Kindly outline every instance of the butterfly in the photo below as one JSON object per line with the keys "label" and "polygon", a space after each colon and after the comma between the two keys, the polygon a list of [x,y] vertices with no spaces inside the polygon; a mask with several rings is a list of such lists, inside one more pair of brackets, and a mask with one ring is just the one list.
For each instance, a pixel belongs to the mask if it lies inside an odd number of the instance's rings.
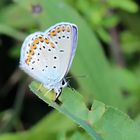
{"label": "butterfly", "polygon": [[26,38],[23,43],[21,48],[20,61],[20,68],[33,78],[43,84],[43,86],[47,88],[49,91],[53,90],[56,94],[56,98],[58,97],[61,92],[63,88],[67,86],[67,82],[65,78],[69,70],[73,60],[75,53],[77,47],[78,29],[76,25],[68,22],[60,22],[62,23],[58,23],[53,26],[52,26],[44,32],[36,32],[26,37]]}

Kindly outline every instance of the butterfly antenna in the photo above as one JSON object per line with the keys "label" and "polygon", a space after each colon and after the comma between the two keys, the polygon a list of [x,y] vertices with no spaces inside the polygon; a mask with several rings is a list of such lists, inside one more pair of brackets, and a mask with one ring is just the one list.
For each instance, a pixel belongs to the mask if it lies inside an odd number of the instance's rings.
{"label": "butterfly antenna", "polygon": [[69,79],[67,82],[68,87],[73,91],[74,91],[74,87],[73,89],[69,83],[70,81]]}
{"label": "butterfly antenna", "polygon": [[[74,76],[77,78],[87,78],[89,76],[85,75],[76,75],[78,76]],[[72,76],[68,76],[67,78],[66,76],[66,79],[70,79],[74,77]]]}

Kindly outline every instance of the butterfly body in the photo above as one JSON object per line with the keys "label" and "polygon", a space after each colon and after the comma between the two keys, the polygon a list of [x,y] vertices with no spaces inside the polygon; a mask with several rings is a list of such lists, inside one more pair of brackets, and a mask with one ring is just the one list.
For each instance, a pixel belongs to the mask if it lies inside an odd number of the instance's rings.
{"label": "butterfly body", "polygon": [[43,84],[44,86],[50,90],[54,90],[58,96],[63,87],[67,86],[67,81],[66,83],[65,77],[67,74],[71,65],[75,52],[77,45],[77,26],[73,24],[65,22],[63,22],[55,25],[49,28],[49,29],[44,32],[36,32],[28,36],[23,43],[21,50],[20,65],[21,69],[23,70],[32,77]]}

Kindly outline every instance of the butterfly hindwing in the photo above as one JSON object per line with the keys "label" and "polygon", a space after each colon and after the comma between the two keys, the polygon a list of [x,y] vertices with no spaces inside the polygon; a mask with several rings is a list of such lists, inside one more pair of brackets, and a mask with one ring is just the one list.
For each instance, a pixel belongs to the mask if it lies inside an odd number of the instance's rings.
{"label": "butterfly hindwing", "polygon": [[43,34],[45,33],[37,32],[27,37],[24,42],[22,46],[21,55],[20,66],[24,71],[30,75],[30,76],[46,85],[47,85],[54,82],[58,77],[58,72],[57,74],[58,68],[57,66],[59,62],[59,58],[57,52],[57,46],[48,38]]}

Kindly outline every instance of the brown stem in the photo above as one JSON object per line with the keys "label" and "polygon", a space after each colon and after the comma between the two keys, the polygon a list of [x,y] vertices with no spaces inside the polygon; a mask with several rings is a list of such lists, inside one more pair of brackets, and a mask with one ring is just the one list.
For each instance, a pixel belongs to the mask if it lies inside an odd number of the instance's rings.
{"label": "brown stem", "polygon": [[116,28],[114,27],[112,28],[110,28],[109,31],[111,38],[110,49],[112,56],[117,64],[122,67],[125,67],[126,65],[124,57],[122,53],[120,44],[119,39],[119,34]]}

